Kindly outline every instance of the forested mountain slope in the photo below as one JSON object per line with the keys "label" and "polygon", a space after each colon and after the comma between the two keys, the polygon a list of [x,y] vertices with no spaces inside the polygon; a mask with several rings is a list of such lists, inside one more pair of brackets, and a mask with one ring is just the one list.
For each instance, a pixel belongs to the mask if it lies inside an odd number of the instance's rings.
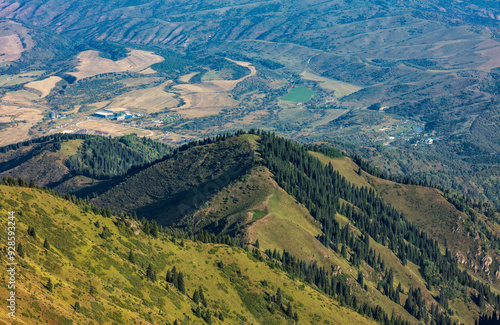
{"label": "forested mountain slope", "polygon": [[[166,234],[130,218],[103,217],[100,211],[77,199],[74,203],[35,188],[0,185],[0,206],[2,223],[7,224],[8,212],[13,211],[16,224],[16,302],[16,323],[21,324],[79,324],[88,323],[113,324],[207,324],[271,323],[280,324],[325,322],[339,324],[375,324],[374,320],[363,317],[309,285],[292,277],[277,267],[273,268],[234,241],[228,240],[226,244],[208,243],[206,239],[197,236],[194,241],[179,235]],[[0,293],[1,299],[8,299],[9,293],[6,286],[1,286]],[[12,319],[5,313],[0,313],[0,321],[12,324]],[[6,255],[2,253],[1,262],[6,263]],[[6,243],[2,241],[2,251],[7,249]],[[4,272],[1,277],[6,280]]]}
{"label": "forested mountain slope", "polygon": [[77,193],[81,196],[91,195],[109,187],[110,179],[122,176],[134,170],[145,166],[161,159],[173,151],[172,147],[144,138],[140,138],[135,135],[131,135],[115,138],[84,135],[67,135],[58,134],[12,145],[1,148],[0,159],[0,177],[19,177],[30,180],[34,180],[39,186],[46,186],[63,193]]}
{"label": "forested mountain slope", "polygon": [[[257,250],[251,254],[260,261],[262,255],[270,264],[279,266],[293,276],[315,286],[322,292],[335,297],[361,314],[378,317],[383,324],[393,314],[410,323],[421,321],[433,321],[439,324],[472,323],[481,315],[489,315],[499,308],[499,213],[490,206],[462,197],[428,183],[407,178],[387,180],[393,176],[383,174],[356,156],[351,158],[332,148],[300,145],[267,132],[251,131],[193,142],[156,162],[111,179],[106,190],[90,201],[101,208],[84,208],[110,215],[138,215],[145,233],[154,233],[166,226],[173,227],[168,233],[179,237],[224,243],[230,242]],[[363,309],[365,303],[378,308],[387,316],[374,316]],[[116,221],[118,228],[135,223],[127,217],[127,221]],[[9,178],[4,181],[8,184],[29,184]],[[346,289],[355,300],[345,299]],[[15,194],[14,190],[3,196],[8,198]],[[75,196],[66,196],[75,202],[80,202]],[[34,214],[45,214],[39,208]]]}

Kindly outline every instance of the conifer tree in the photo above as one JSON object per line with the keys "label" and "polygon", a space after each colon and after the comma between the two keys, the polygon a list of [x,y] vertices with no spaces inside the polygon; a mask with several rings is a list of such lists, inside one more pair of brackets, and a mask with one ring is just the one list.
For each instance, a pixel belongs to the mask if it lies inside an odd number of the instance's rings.
{"label": "conifer tree", "polygon": [[200,297],[199,293],[197,289],[195,289],[193,294],[193,298],[192,298],[194,302],[198,305],[200,301]]}
{"label": "conifer tree", "polygon": [[24,250],[22,244],[23,243],[19,243],[17,248],[17,252],[18,256],[20,256],[22,258],[26,257],[25,256]]}
{"label": "conifer tree", "polygon": [[50,249],[50,245],[46,237],[43,244],[43,247],[48,250]]}
{"label": "conifer tree", "polygon": [[53,291],[53,285],[50,278],[49,279],[46,286],[47,290],[51,292]]}
{"label": "conifer tree", "polygon": [[28,232],[27,230],[28,235],[36,239],[36,231],[34,227],[30,226],[28,228]]}
{"label": "conifer tree", "polygon": [[285,311],[286,315],[289,317],[293,317],[293,312],[291,303],[290,300],[287,304]]}
{"label": "conifer tree", "polygon": [[204,293],[203,288],[200,286],[199,285],[198,292],[199,290],[200,301],[202,302],[203,306],[207,307],[208,304],[207,303]]}
{"label": "conifer tree", "polygon": [[153,237],[156,238],[158,237],[158,225],[156,221],[157,220],[153,220],[151,223],[150,232]]}
{"label": "conifer tree", "polygon": [[154,282],[156,281],[156,273],[155,273],[151,264],[149,264],[146,271],[146,277],[150,280]]}
{"label": "conifer tree", "polygon": [[130,250],[128,258],[129,262],[132,262],[130,263],[135,264],[135,257],[132,250]]}
{"label": "conifer tree", "polygon": [[362,288],[364,285],[363,272],[361,271],[359,271],[358,276],[358,282],[361,286]]}
{"label": "conifer tree", "polygon": [[282,293],[280,288],[278,287],[276,295],[276,305],[277,303],[279,307],[280,306],[282,305]]}
{"label": "conifer tree", "polygon": [[172,276],[172,280],[171,282],[173,283],[174,287],[178,289],[179,286],[178,281],[178,273],[175,266],[172,269],[172,273],[171,271]]}
{"label": "conifer tree", "polygon": [[186,293],[184,281],[184,276],[182,272],[179,272],[178,279],[178,290],[184,294]]}
{"label": "conifer tree", "polygon": [[204,318],[205,321],[209,324],[213,323],[212,322],[212,318],[211,320],[212,316],[211,311],[208,309],[207,309],[205,314],[203,318]]}
{"label": "conifer tree", "polygon": [[80,312],[80,307],[81,309],[80,303],[77,301],[75,304],[75,310],[76,312]]}

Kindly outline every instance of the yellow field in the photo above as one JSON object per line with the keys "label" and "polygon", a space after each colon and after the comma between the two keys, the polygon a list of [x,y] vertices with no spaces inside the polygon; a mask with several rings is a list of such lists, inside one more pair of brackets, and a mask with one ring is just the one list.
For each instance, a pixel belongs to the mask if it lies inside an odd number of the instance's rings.
{"label": "yellow field", "polygon": [[[30,30],[22,26],[21,24],[10,21],[0,22],[0,63],[10,61],[14,61],[20,58],[22,52],[33,47],[33,42],[29,33]],[[23,42],[25,43],[26,49],[23,46]],[[22,37],[23,41],[20,41]]]}
{"label": "yellow field", "polygon": [[0,105],[0,123],[13,123],[8,127],[0,129],[0,146],[4,146],[10,144],[26,140],[30,138],[29,129],[43,119],[42,111],[34,108],[4,105]]}
{"label": "yellow field", "polygon": [[244,80],[249,77],[254,76],[257,74],[256,68],[249,63],[247,62],[239,61],[235,61],[230,59],[226,59],[241,66],[243,66],[249,68],[251,72],[250,74],[236,80],[216,80],[206,81],[206,83],[210,83],[220,87],[227,91],[231,91],[238,83]]}
{"label": "yellow field", "polygon": [[[163,57],[154,54],[150,52],[139,50],[131,50],[126,58],[116,61],[100,57],[98,51],[91,50],[82,52],[78,55],[79,63],[76,69],[79,71],[69,73],[79,79],[81,79],[101,74],[107,73],[128,71],[135,72],[140,72],[146,69],[153,64],[163,61]],[[147,70],[143,73],[151,73],[152,71]]]}
{"label": "yellow field", "polygon": [[63,79],[57,76],[51,76],[47,78],[42,80],[36,81],[31,82],[25,85],[26,88],[31,88],[40,91],[41,95],[40,98],[42,98],[46,97],[55,86],[58,82],[62,80]]}
{"label": "yellow field", "polygon": [[107,121],[100,121],[91,120],[77,123],[77,125],[70,130],[72,131],[76,131],[79,129],[90,129],[97,130],[110,133],[113,136],[120,136],[135,133],[139,136],[146,136],[150,137],[155,135],[154,131],[140,129],[124,126]]}
{"label": "yellow field", "polygon": [[109,104],[110,102],[109,100],[105,100],[107,101],[98,102],[90,104],[88,105],[94,107],[96,111],[97,110],[101,109],[103,108]]}
{"label": "yellow field", "polygon": [[14,61],[20,58],[21,54],[24,50],[21,40],[17,34],[12,34],[5,36],[0,36],[0,62]]}
{"label": "yellow field", "polygon": [[229,97],[226,90],[217,86],[207,83],[193,85],[189,84],[183,84],[174,86],[173,89],[181,94],[181,98],[183,98],[186,104],[173,110],[189,117],[200,117],[214,115],[218,114],[222,109],[234,106],[239,102]]}
{"label": "yellow field", "polygon": [[2,99],[5,102],[15,103],[17,105],[22,105],[31,106],[33,100],[39,99],[38,95],[33,93],[26,90],[19,90],[17,91],[9,92],[4,95]]}
{"label": "yellow field", "polygon": [[334,91],[334,97],[340,98],[356,92],[363,88],[361,87],[347,83],[341,81],[320,76],[307,71],[304,71],[301,75],[303,79],[315,81],[319,81],[319,87],[330,91]]}
{"label": "yellow field", "polygon": [[187,74],[180,77],[179,78],[180,81],[183,82],[187,83],[193,76],[199,73],[200,72],[194,72]]}
{"label": "yellow field", "polygon": [[483,56],[485,56],[489,58],[489,60],[485,63],[478,67],[478,69],[484,70],[488,71],[495,68],[500,67],[500,43],[496,42],[497,44],[495,47],[478,52]]}
{"label": "yellow field", "polygon": [[179,102],[175,97],[174,93],[165,92],[164,90],[167,85],[171,84],[170,80],[155,87],[133,90],[115,97],[107,107],[112,109],[118,107],[130,109],[142,113],[152,113],[159,112],[167,108],[175,108]]}

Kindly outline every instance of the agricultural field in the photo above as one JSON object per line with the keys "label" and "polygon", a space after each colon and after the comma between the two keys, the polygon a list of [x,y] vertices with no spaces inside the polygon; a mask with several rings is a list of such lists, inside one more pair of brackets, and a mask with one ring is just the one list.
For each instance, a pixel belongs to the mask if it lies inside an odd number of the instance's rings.
{"label": "agricultural field", "polygon": [[316,94],[316,92],[312,90],[311,90],[305,86],[301,86],[290,90],[288,94],[280,98],[280,100],[286,101],[290,101],[298,103],[303,103],[307,102],[310,98]]}
{"label": "agricultural field", "polygon": [[18,142],[32,138],[29,132],[31,128],[43,119],[42,111],[39,109],[14,105],[4,104],[0,104],[0,146]]}
{"label": "agricultural field", "polygon": [[163,58],[150,52],[139,50],[131,50],[126,58],[116,61],[104,58],[100,56],[98,51],[90,50],[81,53],[76,57],[79,61],[76,67],[77,72],[72,72],[68,73],[79,79],[82,79],[105,73],[115,73],[127,71],[132,72],[141,72],[145,74],[149,74],[154,73],[154,70],[145,70],[152,65],[163,61]]}
{"label": "agricultural field", "polygon": [[247,78],[254,76],[258,73],[255,67],[251,65],[252,64],[248,62],[238,61],[227,59],[228,60],[239,65],[247,68],[250,69],[250,74],[247,75],[241,78],[234,80],[222,80],[212,79],[208,81],[206,81],[222,88],[227,91],[231,91],[236,85]]}
{"label": "agricultural field", "polygon": [[28,84],[24,85],[25,88],[29,88],[34,89],[40,92],[40,98],[42,98],[46,97],[55,86],[58,82],[62,80],[60,77],[56,76],[51,76],[47,78],[42,80],[29,82]]}
{"label": "agricultural field", "polygon": [[108,121],[104,120],[89,120],[87,121],[79,122],[67,129],[67,131],[75,132],[79,129],[89,129],[96,130],[109,133],[113,136],[120,136],[135,133],[139,136],[144,136],[151,137],[155,135],[154,131],[140,129],[122,125]]}
{"label": "agricultural field", "polygon": [[34,45],[31,37],[29,34],[29,29],[25,27],[18,23],[11,21],[2,21],[0,24],[0,64],[11,61],[15,61],[19,59],[25,50],[30,50]]}
{"label": "agricultural field", "polygon": [[[172,84],[170,80],[157,86],[143,89],[135,89],[129,92],[124,93],[117,96],[110,101],[107,108],[126,108],[142,113],[147,114],[160,112],[166,109],[171,109],[177,106],[179,102],[174,93],[165,91],[166,87]],[[132,81],[126,81],[130,84]]]}
{"label": "agricultural field", "polygon": [[28,72],[15,75],[0,75],[0,87],[4,87],[17,85],[31,82],[39,78],[37,77],[45,72],[43,71],[30,71],[32,72]]}
{"label": "agricultural field", "polygon": [[362,87],[351,84],[337,80],[320,76],[308,71],[304,71],[301,75],[302,79],[313,81],[317,81],[319,87],[325,90],[334,92],[334,96],[339,99],[343,97],[359,91]]}
{"label": "agricultural field", "polygon": [[171,90],[178,92],[185,103],[183,106],[173,109],[175,111],[192,118],[214,115],[218,114],[222,109],[232,107],[237,104],[237,101],[231,98],[223,88],[207,82],[208,83],[194,84],[181,84],[173,86]]}
{"label": "agricultural field", "polygon": [[480,47],[484,47],[479,52],[483,57],[487,57],[488,61],[479,66],[478,69],[488,71],[492,69],[500,67],[500,42],[492,40],[486,41],[477,46]]}

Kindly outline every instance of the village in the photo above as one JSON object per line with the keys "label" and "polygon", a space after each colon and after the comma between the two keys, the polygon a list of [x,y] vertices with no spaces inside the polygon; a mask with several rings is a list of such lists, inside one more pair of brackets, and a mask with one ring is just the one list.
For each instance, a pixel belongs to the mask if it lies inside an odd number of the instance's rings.
{"label": "village", "polygon": [[420,124],[409,120],[405,120],[391,125],[386,125],[379,129],[379,131],[384,131],[387,135],[383,145],[385,146],[389,146],[397,142],[401,143],[402,142],[417,147],[415,146],[433,145],[436,139],[437,139],[435,130],[429,133],[424,132],[425,128],[425,124]]}

